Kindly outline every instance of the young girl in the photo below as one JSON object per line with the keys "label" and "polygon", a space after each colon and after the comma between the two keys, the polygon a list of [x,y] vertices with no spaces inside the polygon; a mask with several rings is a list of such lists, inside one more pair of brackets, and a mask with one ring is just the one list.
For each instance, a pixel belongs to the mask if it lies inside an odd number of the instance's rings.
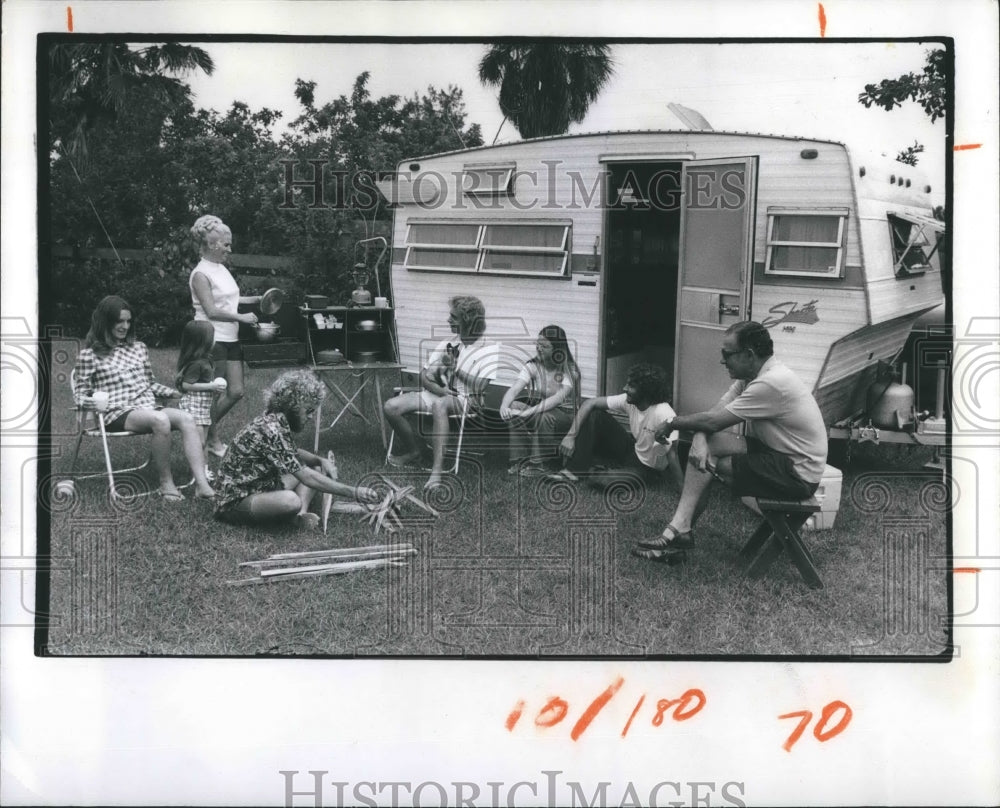
{"label": "young girl", "polygon": [[216,382],[214,362],[212,356],[215,340],[214,326],[208,321],[190,321],[183,329],[177,365],[176,385],[183,395],[178,405],[180,409],[189,413],[197,425],[204,447],[211,422],[211,410],[216,393],[227,389],[224,380]]}

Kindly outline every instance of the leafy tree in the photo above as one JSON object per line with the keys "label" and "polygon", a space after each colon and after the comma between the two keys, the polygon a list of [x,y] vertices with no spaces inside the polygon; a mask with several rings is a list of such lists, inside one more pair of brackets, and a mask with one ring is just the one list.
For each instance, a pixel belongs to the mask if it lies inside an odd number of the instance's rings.
{"label": "leafy tree", "polygon": [[361,170],[380,171],[392,170],[403,158],[482,145],[480,125],[474,123],[466,128],[466,113],[461,89],[453,86],[441,91],[430,85],[426,95],[407,99],[394,95],[373,99],[367,87],[371,72],[365,71],[356,78],[350,97],[342,95],[318,108],[315,104],[316,82],[297,79],[295,93],[304,111],[292,124],[296,151],[311,145],[310,151],[329,160],[332,166],[349,171]]}
{"label": "leafy tree", "polygon": [[945,115],[947,100],[947,53],[943,50],[927,51],[925,64],[922,72],[918,74],[911,72],[894,79],[884,79],[877,84],[867,84],[857,99],[868,109],[874,104],[889,111],[909,100],[917,102],[929,117],[932,123]]}
{"label": "leafy tree", "polygon": [[161,103],[179,104],[189,97],[190,89],[178,78],[169,74],[182,74],[200,69],[211,75],[214,67],[211,57],[201,48],[174,43],[135,48],[123,42],[53,44],[48,51],[50,120],[54,146],[79,162],[87,160],[87,133],[97,122],[116,118],[129,104],[136,102],[136,91],[141,89],[146,97],[151,96]]}
{"label": "leafy tree", "polygon": [[916,166],[918,162],[918,155],[924,152],[925,149],[923,145],[914,140],[914,144],[903,150],[899,151],[896,157],[896,161],[907,165]]}
{"label": "leafy tree", "polygon": [[205,213],[213,213],[223,218],[233,231],[235,251],[246,253],[283,254],[290,246],[285,237],[278,212],[283,174],[280,160],[289,157],[288,149],[275,138],[273,127],[282,113],[266,108],[254,112],[244,103],[235,101],[225,115],[200,109],[194,117],[171,121],[164,134],[163,149],[171,156],[163,171],[163,180],[181,190],[188,210],[181,222],[188,222]]}
{"label": "leafy tree", "polygon": [[[947,74],[949,64],[946,50],[927,51],[924,68],[919,74],[911,72],[894,79],[883,79],[877,84],[866,84],[863,92],[858,97],[858,101],[868,109],[874,105],[890,111],[907,100],[918,103],[933,123],[946,114],[948,85]],[[917,165],[918,155],[924,148],[916,141],[913,146],[899,152],[896,160],[907,165]]]}
{"label": "leafy tree", "polygon": [[614,68],[607,45],[544,43],[532,44],[499,44],[490,46],[479,65],[479,79],[488,86],[498,88],[501,112],[511,120],[523,138],[562,134],[567,131],[570,123],[582,121],[589,107],[610,79]]}
{"label": "leafy tree", "polygon": [[[53,93],[50,105],[51,132],[47,230],[53,245],[72,248],[115,247],[117,258],[53,257],[47,287],[51,292],[50,312],[71,334],[85,334],[92,306],[103,294],[120,293],[139,310],[144,338],[156,343],[191,315],[186,278],[197,257],[187,231],[197,215],[212,212],[232,227],[236,252],[295,257],[297,267],[281,279],[287,293],[323,292],[342,300],[353,286],[354,245],[359,238],[374,234],[374,219],[389,219],[374,190],[370,173],[392,169],[406,157],[482,144],[479,125],[467,125],[461,89],[451,87],[417,96],[372,98],[367,88],[368,74],[360,75],[351,94],[322,105],[315,102],[315,82],[298,81],[296,87],[303,113],[280,138],[273,131],[281,113],[236,102],[225,113],[195,109],[185,85],[166,90],[159,81],[139,81],[129,84],[126,103],[81,118],[73,91]],[[351,191],[351,177],[370,175],[365,198],[335,194],[332,181],[319,207],[286,203],[286,168],[290,160],[299,179],[310,174],[309,159],[324,165],[328,180],[337,171]],[[88,158],[82,161],[71,158],[67,143],[81,122]],[[145,258],[135,258],[125,249],[148,251]],[[381,287],[386,288],[388,266],[382,266]],[[81,80],[78,85],[96,89],[92,80]]]}
{"label": "leafy tree", "polygon": [[[318,106],[315,81],[297,80],[295,93],[303,109],[283,143],[294,157],[296,172],[310,178],[316,169],[308,161],[319,161],[327,167],[325,205],[310,207],[311,191],[302,192],[293,210],[283,209],[283,217],[303,264],[303,282],[336,298],[344,297],[353,285],[351,271],[355,262],[356,223],[362,222],[365,236],[374,235],[374,221],[390,218],[374,189],[375,175],[393,170],[405,158],[483,144],[479,124],[467,125],[462,90],[451,85],[443,91],[431,86],[424,95],[405,98],[395,95],[373,98],[368,87],[370,73],[366,71],[356,77],[350,96],[343,95]],[[382,289],[387,287],[388,266],[380,266]]]}

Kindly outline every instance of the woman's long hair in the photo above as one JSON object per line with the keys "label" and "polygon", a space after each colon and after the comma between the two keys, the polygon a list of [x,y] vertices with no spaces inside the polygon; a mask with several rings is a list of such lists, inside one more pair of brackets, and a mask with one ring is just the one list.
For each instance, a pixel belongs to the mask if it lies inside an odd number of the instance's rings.
{"label": "woman's long hair", "polygon": [[[573,381],[574,395],[577,404],[579,404],[580,395],[581,375],[580,371],[569,344],[568,338],[563,328],[554,324],[550,324],[541,329],[538,336],[545,338],[553,347],[552,360],[558,372],[570,375]],[[539,362],[537,356],[530,361]]]}
{"label": "woman's long hair", "polygon": [[112,333],[123,311],[128,311],[134,315],[123,343],[130,345],[134,343],[135,324],[134,313],[130,305],[121,297],[114,295],[110,295],[103,298],[98,304],[92,314],[90,329],[85,339],[85,347],[92,349],[97,356],[104,357],[110,354],[119,343]]}
{"label": "woman's long hair", "polygon": [[185,326],[182,332],[179,353],[177,363],[177,372],[175,381],[178,388],[189,368],[194,362],[206,359],[210,361],[215,339],[215,332],[213,324],[207,321],[190,321]]}

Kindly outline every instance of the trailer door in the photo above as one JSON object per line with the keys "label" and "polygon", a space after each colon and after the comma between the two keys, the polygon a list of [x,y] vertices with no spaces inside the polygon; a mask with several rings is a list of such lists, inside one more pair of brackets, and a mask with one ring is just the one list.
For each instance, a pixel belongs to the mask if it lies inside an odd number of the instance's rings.
{"label": "trailer door", "polygon": [[745,319],[749,308],[749,289],[752,270],[757,157],[686,162],[682,171],[683,200],[681,214],[680,262],[674,383],[674,407],[680,415],[711,409],[732,381],[720,360],[720,350],[724,332],[732,323]]}

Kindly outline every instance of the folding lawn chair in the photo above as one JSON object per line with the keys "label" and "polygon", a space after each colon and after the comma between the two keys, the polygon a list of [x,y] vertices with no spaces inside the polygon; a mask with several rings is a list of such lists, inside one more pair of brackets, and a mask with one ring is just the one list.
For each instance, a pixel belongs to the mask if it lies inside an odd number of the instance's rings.
{"label": "folding lawn chair", "polygon": [[[449,470],[457,475],[459,469],[466,422],[470,415],[468,402],[468,398],[464,396],[462,412],[449,414],[450,421],[457,421],[459,426],[456,446],[454,450],[454,464]],[[390,430],[390,435],[385,462],[387,466],[392,452],[395,434],[394,430]],[[419,392],[419,388],[394,388],[394,396],[409,392]],[[419,409],[412,413],[418,417],[429,417],[433,414],[427,409]]]}
{"label": "folding lawn chair", "polygon": [[[115,468],[111,460],[110,441],[126,438],[143,437],[144,434],[126,430],[108,431],[99,413],[79,406],[74,406],[76,413],[77,435],[70,472],[70,481],[90,479],[107,475],[109,492],[112,499],[117,497],[114,475],[139,471],[150,465],[150,456],[146,458],[145,462],[137,466]],[[105,462],[105,470],[100,472],[77,474],[77,468],[81,445],[85,438],[100,439]],[[75,369],[71,374],[71,387],[75,379]],[[141,496],[152,492],[146,491],[135,495]]]}

